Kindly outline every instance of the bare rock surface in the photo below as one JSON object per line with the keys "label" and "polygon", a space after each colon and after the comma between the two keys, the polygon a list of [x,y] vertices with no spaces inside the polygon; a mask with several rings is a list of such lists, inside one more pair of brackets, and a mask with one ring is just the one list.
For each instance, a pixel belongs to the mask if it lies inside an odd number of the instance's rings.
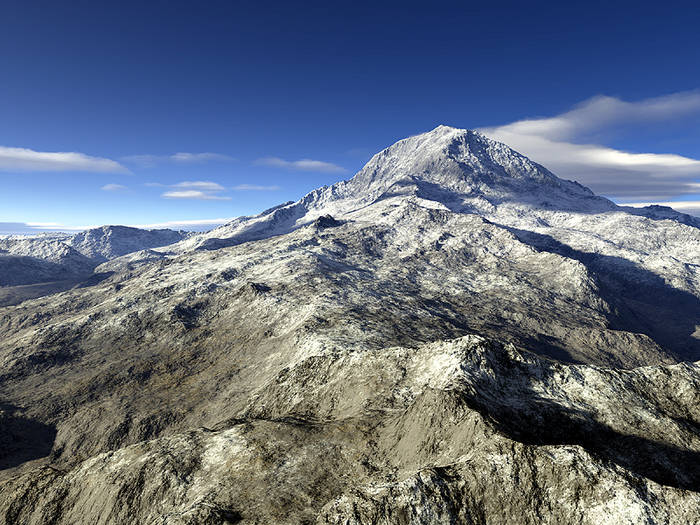
{"label": "bare rock surface", "polygon": [[286,369],[254,393],[239,418],[99,454],[65,471],[45,466],[4,482],[0,514],[10,521],[26,523],[77,523],[89,515],[92,523],[512,523],[515,517],[519,523],[692,523],[700,514],[700,476],[692,467],[700,455],[698,396],[698,365],[650,366],[629,371],[556,363],[474,336],[412,348],[395,347],[363,352],[344,352],[306,359]]}
{"label": "bare rock surface", "polygon": [[67,239],[45,239],[45,253],[5,238],[2,256],[90,260],[90,275],[45,286],[55,293],[27,290],[22,303],[0,306],[0,516],[7,523],[388,523],[700,523],[700,265],[700,229],[695,220],[667,209],[634,210],[617,206],[574,182],[564,181],[505,146],[471,131],[444,127],[403,140],[379,153],[354,178],[203,234],[183,236],[100,229]]}

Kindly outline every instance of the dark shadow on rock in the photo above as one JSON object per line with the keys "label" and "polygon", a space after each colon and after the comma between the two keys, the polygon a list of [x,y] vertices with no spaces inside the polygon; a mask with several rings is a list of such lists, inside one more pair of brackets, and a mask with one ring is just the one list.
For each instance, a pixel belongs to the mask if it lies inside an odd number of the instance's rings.
{"label": "dark shadow on rock", "polygon": [[110,278],[116,272],[112,271],[105,272],[95,273],[74,287],[77,288],[84,288],[94,286]]}
{"label": "dark shadow on rock", "polygon": [[[515,337],[513,337],[511,342],[525,348],[536,350],[538,354],[564,363],[577,364],[582,364],[582,361],[573,358],[567,349],[563,347],[561,342],[552,337],[545,334],[541,334],[529,335],[519,330]],[[504,340],[508,339],[507,334]]]}
{"label": "dark shadow on rock", "polygon": [[597,281],[601,296],[614,310],[609,319],[611,329],[644,334],[669,351],[678,359],[694,361],[700,359],[700,340],[692,336],[700,322],[700,299],[688,292],[672,287],[657,275],[624,258],[578,251],[556,240],[550,236],[529,231],[506,227],[511,232],[522,242],[539,250],[557,254],[578,261],[584,265]]}
{"label": "dark shadow on rock", "polygon": [[533,398],[527,401],[531,404],[528,411],[505,405],[497,406],[481,404],[474,398],[466,403],[492,421],[498,430],[510,438],[529,445],[579,445],[591,453],[637,474],[661,484],[687,490],[700,491],[700,452],[687,450],[640,436],[623,434],[595,420],[586,412],[566,408],[541,398]]}
{"label": "dark shadow on rock", "polygon": [[318,229],[323,229],[336,227],[341,226],[343,222],[335,219],[332,215],[329,214],[318,217],[314,222],[314,226]]}
{"label": "dark shadow on rock", "polygon": [[82,267],[76,269],[60,263],[29,256],[5,255],[0,258],[0,286],[17,286],[71,280],[77,281],[88,277],[96,265],[86,261]]}
{"label": "dark shadow on rock", "polygon": [[0,286],[0,308],[7,306],[16,305],[28,300],[51,295],[69,290],[75,287],[80,282],[74,279],[63,281],[56,281],[14,286]]}
{"label": "dark shadow on rock", "polygon": [[[610,200],[593,194],[585,195],[576,193],[575,198],[580,204],[587,203],[589,208],[587,212],[584,205],[575,210],[575,213],[592,214],[620,212],[635,216],[644,217],[653,221],[671,220],[680,224],[700,229],[700,218],[680,212],[666,206],[653,205],[640,208],[636,208],[622,205],[617,206]],[[451,211],[459,213],[479,213],[464,203],[463,196],[439,185],[415,178],[401,182],[405,186],[413,186],[417,188],[416,195],[423,198],[440,202],[446,205]],[[559,211],[572,211],[571,206],[563,205],[555,199],[539,202],[537,206],[542,210]],[[503,182],[499,183],[489,175],[479,174],[480,180],[487,185],[494,186],[502,185],[506,190],[509,186]],[[496,206],[507,202],[518,202],[518,199],[509,198],[495,199],[490,196],[487,200]],[[536,194],[542,184],[532,181],[531,188],[532,194]],[[512,190],[516,194],[528,195],[521,187],[514,186]],[[522,204],[534,204],[522,199]],[[464,165],[465,170],[472,170],[468,166]],[[394,192],[391,196],[402,192]],[[565,189],[560,190],[567,194]]]}
{"label": "dark shadow on rock", "polygon": [[243,519],[242,515],[237,511],[221,508],[217,508],[213,510],[213,512],[217,518],[221,519],[223,523],[230,524],[235,524],[241,522]]}
{"label": "dark shadow on rock", "polygon": [[193,304],[180,303],[175,306],[172,311],[172,318],[183,326],[187,330],[193,329],[199,326],[202,315],[206,308],[207,303],[203,301],[200,301]]}
{"label": "dark shadow on rock", "polygon": [[51,452],[57,432],[55,427],[23,416],[17,413],[17,407],[8,404],[0,403],[0,470],[15,467],[25,462],[48,456]]}
{"label": "dark shadow on rock", "polygon": [[[663,430],[660,426],[658,435],[637,435],[622,432],[596,420],[595,413],[576,408],[567,407],[540,396],[524,378],[533,377],[537,374],[528,364],[512,361],[504,357],[494,376],[485,374],[478,379],[474,393],[461,393],[461,399],[466,405],[478,412],[500,432],[513,440],[530,445],[578,445],[595,455],[660,484],[688,490],[700,491],[700,452],[682,448],[663,442]],[[697,428],[697,422],[682,421],[678,424],[690,432]],[[510,386],[503,390],[503,384]]]}

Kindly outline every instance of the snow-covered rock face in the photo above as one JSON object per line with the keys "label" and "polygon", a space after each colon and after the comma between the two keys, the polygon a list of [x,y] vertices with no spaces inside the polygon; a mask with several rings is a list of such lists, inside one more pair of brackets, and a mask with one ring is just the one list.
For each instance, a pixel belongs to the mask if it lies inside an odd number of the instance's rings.
{"label": "snow-covered rock face", "polygon": [[62,280],[79,279],[91,274],[97,264],[65,243],[63,239],[50,239],[39,237],[17,237],[0,239],[0,287]]}
{"label": "snow-covered rock face", "polygon": [[700,248],[693,228],[700,228],[700,220],[668,209],[620,207],[575,182],[563,180],[505,145],[473,131],[440,126],[433,131],[402,140],[375,155],[352,179],[314,190],[297,202],[284,204],[252,217],[242,217],[228,224],[169,247],[165,251],[176,254],[195,249],[213,249],[285,233],[312,222],[322,215],[359,220],[372,213],[368,208],[388,200],[412,198],[427,207],[447,209],[455,213],[478,214],[497,224],[507,227],[542,232],[584,251],[599,251],[602,240],[609,242],[604,251],[617,256],[614,246],[621,241],[635,248],[639,230],[655,229],[652,235],[681,236],[678,245],[690,237],[691,245],[683,249],[685,262],[695,263],[700,255]]}
{"label": "snow-covered rock face", "polygon": [[482,197],[495,203],[505,200],[535,199],[560,195],[582,199],[593,197],[592,193],[582,186],[559,179],[550,172],[504,145],[473,131],[440,126],[431,132],[402,140],[373,157],[363,169],[348,183],[339,185],[336,193],[345,198],[361,198],[367,203],[392,193],[410,192],[430,194],[433,189],[436,198],[443,196],[457,200]]}
{"label": "snow-covered rock face", "polygon": [[[682,359],[700,358],[700,220],[666,209],[620,207],[575,182],[563,180],[503,144],[471,131],[441,126],[430,132],[404,139],[375,155],[352,179],[313,191],[297,202],[284,204],[253,217],[243,217],[226,225],[159,250],[166,257],[201,250],[213,250],[287,234],[326,216],[356,224],[384,224],[399,231],[403,226],[391,222],[402,215],[391,211],[411,204],[416,209],[437,210],[449,217],[482,217],[496,228],[510,232],[512,242],[523,243],[536,251],[562,257],[559,279],[541,283],[542,291],[533,294],[541,299],[546,288],[555,293],[565,287],[567,278],[575,283],[569,264],[585,271],[598,289],[593,293],[607,302],[609,327],[646,335]],[[417,212],[412,224],[421,232],[474,236],[482,228],[475,223],[471,232],[452,231],[433,224],[417,224],[424,216]],[[474,264],[469,267],[498,283],[500,269]],[[454,271],[445,269],[445,283],[454,277]],[[117,259],[111,268],[118,268],[121,262]],[[507,254],[503,261],[514,262]]]}
{"label": "snow-covered rock face", "polygon": [[0,519],[13,523],[391,523],[674,523],[700,523],[700,412],[700,368],[700,349],[700,229],[696,221],[667,210],[621,208],[573,182],[564,181],[505,146],[470,131],[443,127],[401,141],[375,156],[352,180],[315,190],[303,198],[169,245],[145,247],[148,234],[107,228],[81,234],[49,249],[103,262],[80,288],[0,309]]}

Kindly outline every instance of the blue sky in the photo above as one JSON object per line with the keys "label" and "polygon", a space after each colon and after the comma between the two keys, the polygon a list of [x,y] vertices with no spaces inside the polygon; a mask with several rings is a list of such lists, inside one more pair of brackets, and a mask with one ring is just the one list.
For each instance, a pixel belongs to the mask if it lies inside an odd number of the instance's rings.
{"label": "blue sky", "polygon": [[574,178],[621,202],[683,201],[678,208],[700,214],[700,72],[698,62],[700,11],[691,3],[501,2],[497,4],[454,2],[304,2],[86,2],[9,2],[4,2],[0,30],[0,231],[34,231],[38,225],[63,229],[104,224],[156,225],[169,223],[195,228],[298,198],[315,187],[352,176],[372,154],[399,139],[443,124],[479,129],[507,143],[566,178]]}

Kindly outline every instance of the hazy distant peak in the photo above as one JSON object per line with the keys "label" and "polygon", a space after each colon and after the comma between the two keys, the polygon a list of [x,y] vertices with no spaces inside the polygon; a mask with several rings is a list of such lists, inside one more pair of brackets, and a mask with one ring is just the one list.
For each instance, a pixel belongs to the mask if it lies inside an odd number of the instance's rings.
{"label": "hazy distant peak", "polygon": [[101,262],[133,252],[163,246],[181,241],[190,234],[184,232],[165,229],[159,230],[148,230],[131,227],[115,225],[106,225],[76,234],[69,239],[67,243],[86,256]]}

